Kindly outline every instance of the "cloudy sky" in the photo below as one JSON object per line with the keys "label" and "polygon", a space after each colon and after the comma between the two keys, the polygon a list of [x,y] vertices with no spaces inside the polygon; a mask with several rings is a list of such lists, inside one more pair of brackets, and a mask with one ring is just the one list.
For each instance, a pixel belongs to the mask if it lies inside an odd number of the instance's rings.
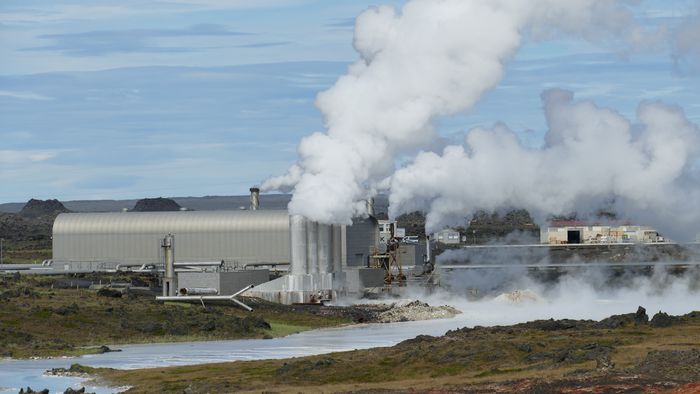
{"label": "cloudy sky", "polygon": [[[155,1],[3,0],[0,11],[0,202],[19,202],[34,198],[84,199],[247,194],[248,187],[274,175],[282,174],[297,158],[296,147],[300,137],[323,129],[323,119],[313,103],[317,93],[331,86],[357,57],[352,45],[354,17],[376,3],[400,6],[403,1],[328,0],[167,0]],[[555,86],[574,91],[577,98],[594,100],[632,118],[640,100],[662,101],[683,106],[689,119],[700,124],[700,80],[697,63],[699,35],[696,29],[685,35],[692,41],[669,46],[651,42],[632,50],[565,39],[528,42],[508,67],[505,79],[469,112],[438,120],[438,132],[448,141],[461,139],[465,130],[502,121],[518,132],[521,139],[533,147],[542,145],[545,125],[539,93]],[[643,1],[633,9],[646,26],[672,32],[694,26],[688,19],[698,13],[698,1]]]}

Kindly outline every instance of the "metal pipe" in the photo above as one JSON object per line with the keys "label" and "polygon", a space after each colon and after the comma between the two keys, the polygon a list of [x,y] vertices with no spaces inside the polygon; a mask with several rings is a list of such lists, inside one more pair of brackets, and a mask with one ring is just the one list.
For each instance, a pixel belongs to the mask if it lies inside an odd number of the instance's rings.
{"label": "metal pipe", "polygon": [[292,215],[290,218],[290,233],[291,255],[291,273],[294,275],[301,275],[306,273],[307,247],[307,242],[306,219],[300,215]]}
{"label": "metal pipe", "polygon": [[210,262],[174,262],[174,266],[176,267],[195,266],[219,266],[219,267],[223,266],[224,262],[223,259],[222,261]]}
{"label": "metal pipe", "polygon": [[232,295],[216,296],[208,296],[204,295],[198,296],[162,296],[156,297],[156,301],[200,301],[204,306],[204,301],[208,301],[227,300],[231,301],[239,305],[248,311],[252,311],[253,309],[239,300],[235,299],[235,297],[254,287],[255,286],[251,284],[240,290]]}
{"label": "metal pipe", "polygon": [[180,288],[178,293],[182,296],[193,295],[218,295],[218,290],[214,288]]}
{"label": "metal pipe", "polygon": [[431,251],[430,236],[428,235],[426,235],[426,263],[430,263],[431,261]]}
{"label": "metal pipe", "polygon": [[231,297],[235,297],[253,288],[255,286],[252,284],[245,287],[232,295]]}
{"label": "metal pipe", "polygon": [[254,211],[259,209],[259,194],[260,190],[258,187],[254,186],[249,189],[251,194],[250,195],[250,200],[251,204],[250,209]]}
{"label": "metal pipe", "polygon": [[175,296],[177,287],[175,270],[174,265],[174,237],[172,234],[168,234],[162,241],[161,247],[163,248],[164,254],[164,258],[165,274],[163,280],[163,296]]}

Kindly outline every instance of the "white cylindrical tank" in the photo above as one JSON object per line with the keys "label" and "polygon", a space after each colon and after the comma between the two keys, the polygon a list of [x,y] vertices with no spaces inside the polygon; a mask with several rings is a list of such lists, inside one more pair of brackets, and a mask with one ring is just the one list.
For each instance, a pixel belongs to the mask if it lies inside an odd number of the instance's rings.
{"label": "white cylindrical tank", "polygon": [[291,255],[291,265],[290,270],[293,275],[301,275],[307,273],[307,231],[306,229],[307,221],[302,215],[292,215],[290,218],[290,233]]}
{"label": "white cylindrical tank", "polygon": [[332,272],[337,273],[342,273],[342,225],[332,225],[332,238],[331,242],[332,248],[332,263],[333,267]]}
{"label": "white cylindrical tank", "polygon": [[306,225],[307,243],[307,254],[306,259],[307,263],[306,267],[306,274],[313,274],[318,273],[318,222],[307,221]]}
{"label": "white cylindrical tank", "polygon": [[318,273],[329,273],[333,271],[333,267],[332,262],[333,262],[332,235],[332,226],[325,224],[318,224]]}
{"label": "white cylindrical tank", "polygon": [[174,263],[175,258],[174,255],[174,237],[172,234],[168,234],[162,241],[161,247],[162,246],[164,254],[164,264],[165,272],[163,280],[163,296],[176,296],[177,286],[177,277],[175,272]]}

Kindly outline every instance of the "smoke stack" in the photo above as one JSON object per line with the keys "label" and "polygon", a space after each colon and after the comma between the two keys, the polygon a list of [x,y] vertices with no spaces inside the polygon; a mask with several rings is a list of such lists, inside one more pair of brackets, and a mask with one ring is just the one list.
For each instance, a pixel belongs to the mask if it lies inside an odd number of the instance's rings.
{"label": "smoke stack", "polygon": [[260,190],[258,187],[254,186],[249,189],[250,191],[250,203],[251,201],[250,209],[254,211],[259,209],[259,196]]}
{"label": "smoke stack", "polygon": [[426,234],[426,259],[425,263],[430,263],[432,259],[431,252],[431,247],[430,236]]}
{"label": "smoke stack", "polygon": [[375,216],[374,202],[374,198],[371,197],[366,200],[367,214],[370,216]]}
{"label": "smoke stack", "polygon": [[174,237],[171,233],[161,240],[161,246],[163,250],[165,272],[163,279],[163,296],[176,296],[177,286],[177,277],[174,270]]}

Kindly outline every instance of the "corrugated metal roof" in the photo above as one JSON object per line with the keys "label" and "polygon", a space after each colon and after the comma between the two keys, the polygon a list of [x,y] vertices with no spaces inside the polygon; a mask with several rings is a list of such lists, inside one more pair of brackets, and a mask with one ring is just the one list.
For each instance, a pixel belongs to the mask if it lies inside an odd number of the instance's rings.
{"label": "corrugated metal roof", "polygon": [[53,255],[55,261],[80,262],[157,263],[162,261],[160,242],[169,232],[175,236],[175,255],[177,261],[214,261],[223,260],[242,263],[261,262],[288,262],[290,253],[289,238],[289,218],[287,210],[260,210],[256,211],[196,211],[97,213],[81,213],[61,214],[56,218],[53,228]]}
{"label": "corrugated metal roof", "polygon": [[84,234],[126,234],[162,232],[171,232],[175,234],[180,232],[203,231],[260,231],[289,229],[289,218],[287,210],[270,210],[242,211],[188,211],[166,212],[129,212],[107,213],[66,213],[58,215],[53,226],[53,235]]}

